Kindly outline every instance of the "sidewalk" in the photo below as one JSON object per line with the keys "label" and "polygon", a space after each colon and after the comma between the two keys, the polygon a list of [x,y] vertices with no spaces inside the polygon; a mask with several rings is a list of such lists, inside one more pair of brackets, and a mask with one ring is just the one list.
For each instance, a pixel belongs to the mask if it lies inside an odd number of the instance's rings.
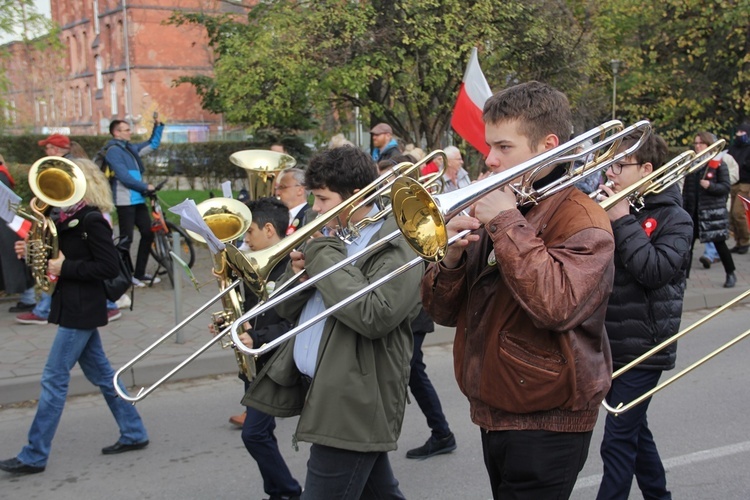
{"label": "sidewalk", "polygon": [[[17,324],[8,308],[16,302],[16,297],[5,297],[0,300],[0,328],[3,347],[0,351],[0,405],[36,399],[39,393],[39,380],[56,330],[56,325],[38,326]],[[122,318],[100,329],[105,349],[115,371],[121,367],[169,330],[175,324],[175,303],[173,291],[165,275],[162,282],[151,288],[136,288],[133,311],[123,310]],[[210,322],[210,313],[222,309],[218,302],[180,332],[184,343],[178,344],[171,338],[129,372],[123,381],[128,387],[148,385],[159,378],[211,339],[206,328]],[[725,277],[721,264],[715,264],[707,271],[697,260],[703,248],[698,244],[684,303],[685,311],[718,307],[750,288],[750,255],[733,255],[737,269],[737,286],[731,290],[722,288]],[[207,249],[197,248],[197,261],[193,271],[197,279],[206,284],[198,292],[185,277],[182,288],[182,319],[204,304],[218,292],[218,288],[210,273],[210,258]],[[176,380],[237,372],[233,352],[214,346],[175,376]],[[95,392],[95,388],[85,378],[77,365],[73,370],[69,394],[85,394]],[[438,327],[436,332],[427,336],[426,345],[452,342],[452,328]],[[158,398],[158,388],[149,398]]]}

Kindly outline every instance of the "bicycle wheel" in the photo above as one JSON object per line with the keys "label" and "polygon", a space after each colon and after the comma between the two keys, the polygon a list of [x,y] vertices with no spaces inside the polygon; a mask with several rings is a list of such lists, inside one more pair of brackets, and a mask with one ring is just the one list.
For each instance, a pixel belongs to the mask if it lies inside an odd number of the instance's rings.
{"label": "bicycle wheel", "polygon": [[[151,248],[151,253],[154,258],[159,264],[159,268],[163,268],[166,272],[172,286],[174,286],[173,265],[172,257],[170,253],[171,247],[170,235],[160,231],[155,233],[154,237],[154,241]],[[161,272],[157,269],[157,274],[161,274]]]}
{"label": "bicycle wheel", "polygon": [[[179,239],[180,243],[180,257],[186,262],[191,269],[195,262],[196,256],[192,241],[183,228],[169,221],[166,222],[166,223],[170,233],[175,232],[179,233],[180,237]],[[170,249],[172,242],[172,233],[167,235],[170,240]]]}

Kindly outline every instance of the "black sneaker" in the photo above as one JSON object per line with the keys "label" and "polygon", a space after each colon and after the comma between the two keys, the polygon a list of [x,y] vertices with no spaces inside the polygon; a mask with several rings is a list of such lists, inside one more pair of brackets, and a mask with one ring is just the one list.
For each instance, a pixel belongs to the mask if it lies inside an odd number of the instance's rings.
{"label": "black sneaker", "polygon": [[407,451],[406,458],[413,459],[426,459],[436,455],[453,452],[457,447],[454,435],[451,432],[446,438],[437,439],[431,436],[423,446]]}
{"label": "black sneaker", "polygon": [[35,303],[30,304],[26,304],[21,302],[17,302],[16,306],[12,306],[8,309],[10,313],[15,313],[32,312],[36,305]]}

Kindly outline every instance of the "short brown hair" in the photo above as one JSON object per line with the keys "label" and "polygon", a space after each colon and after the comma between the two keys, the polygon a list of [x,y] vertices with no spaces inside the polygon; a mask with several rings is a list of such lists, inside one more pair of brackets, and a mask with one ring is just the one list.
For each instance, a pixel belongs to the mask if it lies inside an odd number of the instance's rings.
{"label": "short brown hair", "polygon": [[486,101],[483,111],[483,119],[486,124],[497,124],[518,119],[519,133],[527,137],[532,151],[536,151],[537,147],[547,135],[552,134],[556,135],[562,143],[568,141],[572,132],[572,115],[567,97],[561,92],[546,84],[534,80],[507,88],[495,94]]}

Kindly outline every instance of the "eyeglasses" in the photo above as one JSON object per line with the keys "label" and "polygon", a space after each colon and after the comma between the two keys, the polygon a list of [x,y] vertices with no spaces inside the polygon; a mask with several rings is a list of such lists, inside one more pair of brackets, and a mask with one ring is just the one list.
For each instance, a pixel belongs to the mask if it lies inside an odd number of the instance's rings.
{"label": "eyeglasses", "polygon": [[290,188],[295,187],[299,187],[302,185],[298,184],[294,184],[296,185],[277,185],[275,188],[276,191],[281,191]]}
{"label": "eyeglasses", "polygon": [[622,169],[627,166],[642,165],[639,162],[625,163],[616,162],[611,165],[610,168],[613,174],[618,175],[622,174]]}

